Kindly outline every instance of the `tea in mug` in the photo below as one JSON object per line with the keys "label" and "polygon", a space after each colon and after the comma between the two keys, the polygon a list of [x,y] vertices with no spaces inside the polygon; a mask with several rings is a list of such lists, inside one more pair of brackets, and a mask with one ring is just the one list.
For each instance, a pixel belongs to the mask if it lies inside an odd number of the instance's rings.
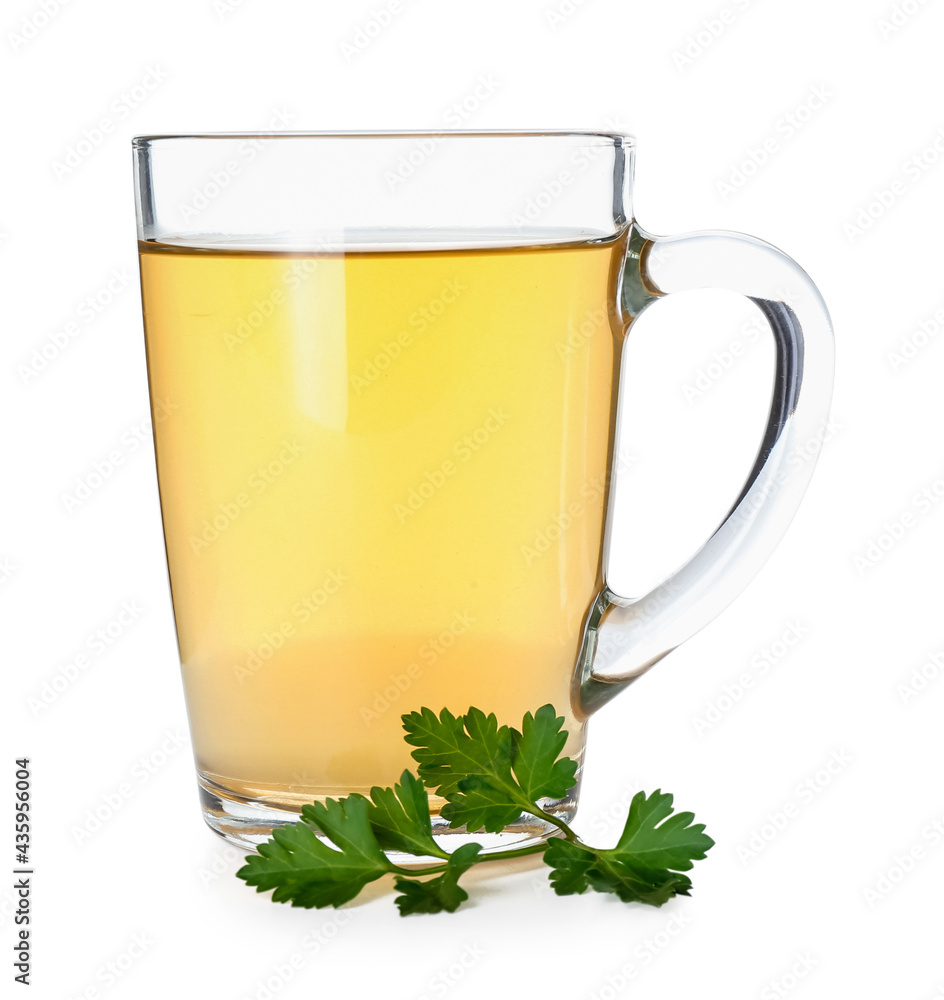
{"label": "tea in mug", "polygon": [[569,715],[571,681],[587,610],[602,585],[602,551],[622,324],[612,305],[626,248],[623,236],[609,241],[461,249],[303,251],[141,243],[140,259],[152,404],[167,411],[155,427],[158,474],[174,609],[195,754],[202,777],[234,794],[288,804],[392,783],[411,760],[402,739],[400,714],[424,706],[464,711],[473,704],[512,723],[548,700]]}

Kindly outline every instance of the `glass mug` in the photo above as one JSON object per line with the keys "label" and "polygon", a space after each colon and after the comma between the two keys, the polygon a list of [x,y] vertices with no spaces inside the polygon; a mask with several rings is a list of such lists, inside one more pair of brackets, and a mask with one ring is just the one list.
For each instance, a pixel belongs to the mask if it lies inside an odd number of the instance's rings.
{"label": "glass mug", "polygon": [[[568,753],[581,760],[588,716],[713,618],[742,589],[767,558],[791,519],[813,469],[805,444],[817,439],[827,417],[834,361],[829,316],[816,286],[792,260],[758,239],[714,231],[661,239],[640,230],[630,209],[634,140],[606,132],[345,132],[144,136],[133,140],[143,308],[160,499],[181,664],[204,815],[212,829],[240,845],[256,845],[310,801],[391,784],[412,761],[402,737],[400,713],[426,707],[464,712],[471,704],[519,726],[522,714],[550,701],[566,719]],[[750,476],[723,523],[690,561],[642,598],[616,594],[605,576],[622,344],[635,316],[676,290],[718,287],[750,296],[768,320],[776,345],[776,374],[766,434]],[[551,831],[526,814],[503,834],[474,837],[488,848],[526,845]],[[543,807],[568,819],[576,810],[577,790]],[[457,845],[465,834],[448,830],[431,796],[434,829]]]}

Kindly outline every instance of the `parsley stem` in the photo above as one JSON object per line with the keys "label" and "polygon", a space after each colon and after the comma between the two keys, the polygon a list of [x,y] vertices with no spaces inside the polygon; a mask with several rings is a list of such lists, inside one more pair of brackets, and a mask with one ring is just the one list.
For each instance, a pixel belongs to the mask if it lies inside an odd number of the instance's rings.
{"label": "parsley stem", "polygon": [[579,838],[566,822],[543,810],[532,802],[526,809],[528,813],[555,826],[563,832],[567,841],[576,842]]}
{"label": "parsley stem", "polygon": [[446,870],[448,864],[439,864],[425,867],[409,868],[402,867],[394,864],[388,860],[389,864],[389,869],[391,873],[408,877],[418,877],[428,875],[440,874]]}
{"label": "parsley stem", "polygon": [[[488,861],[499,861],[506,860],[543,853],[546,847],[546,843],[542,842],[528,846],[483,854],[474,859],[476,863]],[[407,869],[390,862],[390,872],[412,878],[443,873],[448,868],[447,864],[440,864],[424,867]]]}
{"label": "parsley stem", "polygon": [[510,849],[484,855],[479,860],[483,861],[504,860],[543,853],[547,845],[544,841],[530,846],[514,849]]}

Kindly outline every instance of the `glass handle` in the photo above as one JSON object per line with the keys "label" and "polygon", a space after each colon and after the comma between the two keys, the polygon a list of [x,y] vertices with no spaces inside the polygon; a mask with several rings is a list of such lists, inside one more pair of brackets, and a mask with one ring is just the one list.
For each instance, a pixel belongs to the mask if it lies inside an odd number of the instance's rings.
{"label": "glass handle", "polygon": [[646,595],[633,600],[615,593],[606,584],[591,610],[575,678],[574,703],[582,715],[592,713],[710,621],[738,595],[766,561],[789,525],[811,476],[819,443],[825,434],[833,381],[834,352],[831,321],[819,290],[796,262],[769,244],[741,234],[708,231],[667,238],[653,237],[634,227],[623,277],[622,307],[632,319],[664,295],[683,290],[717,288],[736,291],[750,298],[767,318],[776,346],[776,369],[773,395],[766,431],[756,461],[731,510],[701,549],[684,565]]}

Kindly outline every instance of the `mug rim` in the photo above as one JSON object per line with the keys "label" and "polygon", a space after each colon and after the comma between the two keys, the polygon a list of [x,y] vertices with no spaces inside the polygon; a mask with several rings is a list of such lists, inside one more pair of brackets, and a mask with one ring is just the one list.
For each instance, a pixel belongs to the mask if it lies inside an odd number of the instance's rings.
{"label": "mug rim", "polygon": [[[320,131],[298,130],[272,130],[144,134],[132,137],[132,147],[143,148],[153,143],[170,140],[196,140],[264,138],[269,139],[378,139],[431,138],[578,138],[604,140],[616,147],[633,148],[636,144],[635,136],[627,133],[603,130],[563,129],[487,129],[473,130],[451,129],[421,129],[417,130],[332,130]],[[605,143],[592,143],[599,146]]]}

